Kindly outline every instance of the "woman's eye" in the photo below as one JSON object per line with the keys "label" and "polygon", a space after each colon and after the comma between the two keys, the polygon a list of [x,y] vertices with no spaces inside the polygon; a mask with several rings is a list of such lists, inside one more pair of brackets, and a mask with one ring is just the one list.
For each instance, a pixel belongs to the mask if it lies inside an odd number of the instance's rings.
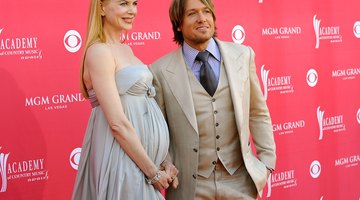
{"label": "woman's eye", "polygon": [[125,1],[121,1],[123,2],[120,2],[120,3],[121,6],[125,6],[129,3]]}

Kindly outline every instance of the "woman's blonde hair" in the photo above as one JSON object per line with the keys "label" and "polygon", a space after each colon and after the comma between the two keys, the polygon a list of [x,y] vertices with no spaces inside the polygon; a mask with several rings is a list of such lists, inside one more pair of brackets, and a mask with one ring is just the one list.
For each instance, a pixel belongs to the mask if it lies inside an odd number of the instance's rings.
{"label": "woman's blonde hair", "polygon": [[87,49],[93,44],[97,42],[101,42],[104,43],[106,39],[103,30],[103,24],[101,12],[102,12],[101,7],[103,3],[108,0],[92,0],[90,6],[90,10],[88,16],[87,36],[84,49],[83,58],[81,63],[80,78],[80,88],[81,92],[85,98],[89,98],[88,92],[83,79],[84,69],[84,65]]}

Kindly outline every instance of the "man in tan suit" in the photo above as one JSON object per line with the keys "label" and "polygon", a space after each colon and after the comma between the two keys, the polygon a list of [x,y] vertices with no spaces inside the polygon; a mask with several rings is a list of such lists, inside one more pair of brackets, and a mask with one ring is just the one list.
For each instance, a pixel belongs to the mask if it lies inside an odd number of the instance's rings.
{"label": "man in tan suit", "polygon": [[[174,33],[174,39],[181,47],[156,61],[150,68],[154,76],[154,85],[156,89],[156,99],[168,123],[170,134],[170,153],[162,165],[168,171],[175,165],[179,171],[173,185],[179,184],[177,189],[170,188],[165,192],[168,200],[213,199],[256,199],[261,193],[269,175],[274,169],[276,160],[274,140],[270,115],[260,87],[257,75],[253,50],[249,47],[232,43],[220,41],[215,36],[215,22],[216,18],[212,0],[173,0],[170,9],[170,16]],[[256,152],[254,156],[250,143],[250,138],[252,138]]]}

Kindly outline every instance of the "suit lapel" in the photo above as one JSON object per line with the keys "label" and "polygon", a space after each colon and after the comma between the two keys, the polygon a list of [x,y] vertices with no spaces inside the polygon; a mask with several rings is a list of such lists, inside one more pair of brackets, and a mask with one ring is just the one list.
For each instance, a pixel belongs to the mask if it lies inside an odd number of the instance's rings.
{"label": "suit lapel", "polygon": [[169,62],[168,67],[163,70],[162,72],[167,82],[172,93],[183,111],[189,122],[198,134],[198,130],[196,117],[193,100],[190,85],[186,68],[187,67],[184,61],[181,48],[178,48],[174,53],[173,59]]}
{"label": "suit lapel", "polygon": [[238,128],[239,132],[241,132],[240,125],[243,119],[242,97],[244,92],[244,85],[243,81],[246,77],[245,69],[242,61],[243,51],[239,55],[239,51],[229,47],[225,47],[226,44],[216,39],[218,45],[223,59],[226,72],[230,88],[231,96],[234,107],[234,110]]}

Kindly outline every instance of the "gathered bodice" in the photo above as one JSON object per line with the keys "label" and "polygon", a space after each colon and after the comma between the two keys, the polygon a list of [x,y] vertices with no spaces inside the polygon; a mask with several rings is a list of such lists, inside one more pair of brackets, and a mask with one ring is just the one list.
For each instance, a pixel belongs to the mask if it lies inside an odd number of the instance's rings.
{"label": "gathered bodice", "polygon": [[[134,64],[123,68],[115,72],[115,78],[118,91],[120,96],[125,95],[140,96],[155,97],[155,89],[152,84],[153,77],[150,71],[146,65],[142,64]],[[92,107],[98,106],[99,104],[97,100],[95,92],[92,88],[88,90],[89,97]]]}

